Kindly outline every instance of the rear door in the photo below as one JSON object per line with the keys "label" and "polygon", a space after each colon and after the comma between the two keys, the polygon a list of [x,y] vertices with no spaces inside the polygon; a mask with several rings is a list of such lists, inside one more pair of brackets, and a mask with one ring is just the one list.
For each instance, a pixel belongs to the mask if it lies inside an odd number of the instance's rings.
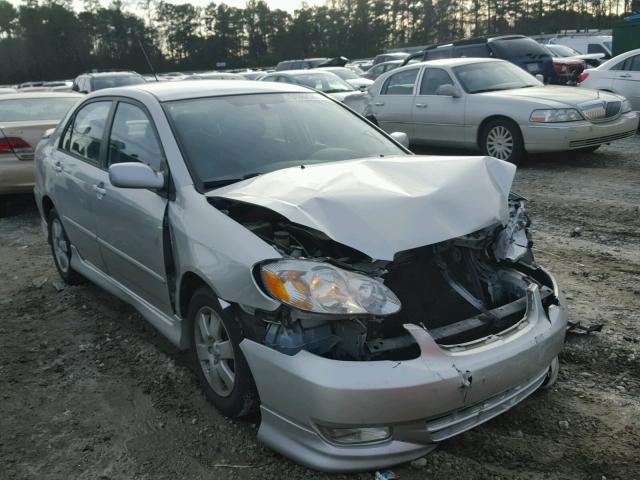
{"label": "rear door", "polygon": [[640,111],[640,54],[626,58],[621,70],[616,70],[614,74],[613,89],[616,92],[626,97],[631,103],[633,110]]}
{"label": "rear door", "polygon": [[464,143],[465,135],[465,97],[456,98],[440,94],[440,87],[447,85],[457,85],[447,71],[442,68],[424,68],[417,93],[412,108],[412,118],[415,141],[433,144],[452,145]]}
{"label": "rear door", "polygon": [[[102,187],[105,193],[97,200],[98,215],[101,219],[98,229],[98,240],[109,276],[168,315],[172,310],[166,278],[163,227],[168,199],[164,191],[113,187],[106,174]],[[157,171],[167,172],[162,148],[152,120],[142,105],[125,101],[118,101],[110,131],[105,166],[123,162],[139,162],[147,164]]]}
{"label": "rear door", "polygon": [[420,68],[416,67],[398,72],[391,75],[385,80],[379,92],[373,100],[372,107],[372,111],[380,127],[390,133],[398,131],[406,133],[411,140],[414,133],[411,121],[412,111],[415,98],[414,93],[416,81]]}
{"label": "rear door", "polygon": [[104,176],[100,163],[106,152],[105,127],[110,114],[113,102],[109,100],[96,100],[82,105],[68,123],[58,145],[52,156],[53,185],[51,190],[54,202],[71,242],[83,259],[100,270],[104,270],[104,266],[97,242],[97,230],[101,220],[96,214],[96,201],[100,194],[99,186]]}

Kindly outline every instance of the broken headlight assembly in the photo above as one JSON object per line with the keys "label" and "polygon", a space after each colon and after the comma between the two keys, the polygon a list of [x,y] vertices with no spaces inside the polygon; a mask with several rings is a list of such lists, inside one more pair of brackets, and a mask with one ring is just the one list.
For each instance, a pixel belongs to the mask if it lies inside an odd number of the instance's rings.
{"label": "broken headlight assembly", "polygon": [[269,295],[287,305],[309,312],[331,314],[368,314],[378,316],[390,315],[399,311],[401,307],[400,301],[393,292],[377,279],[339,268],[327,263],[301,260],[284,260],[260,265],[260,273],[263,285]]}
{"label": "broken headlight assembly", "polygon": [[534,123],[545,123],[568,122],[584,120],[581,114],[576,109],[570,108],[563,108],[559,109],[539,109],[533,111],[530,117],[530,121]]}

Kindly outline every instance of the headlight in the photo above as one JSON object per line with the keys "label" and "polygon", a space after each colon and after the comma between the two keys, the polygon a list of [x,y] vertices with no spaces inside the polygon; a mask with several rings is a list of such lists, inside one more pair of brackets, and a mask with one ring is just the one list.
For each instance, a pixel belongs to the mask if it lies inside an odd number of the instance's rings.
{"label": "headlight", "polygon": [[570,122],[583,120],[581,114],[575,109],[570,108],[566,109],[541,109],[533,111],[530,117],[530,121],[536,123]]}
{"label": "headlight", "polygon": [[632,110],[631,103],[626,99],[622,100],[621,111],[622,114],[630,112]]}
{"label": "headlight", "polygon": [[295,308],[312,312],[332,314],[359,314],[388,315],[399,311],[401,304],[396,295],[379,281],[363,275],[347,271],[326,263],[297,260],[286,260],[265,264],[260,267],[263,283],[269,294],[276,299]]}

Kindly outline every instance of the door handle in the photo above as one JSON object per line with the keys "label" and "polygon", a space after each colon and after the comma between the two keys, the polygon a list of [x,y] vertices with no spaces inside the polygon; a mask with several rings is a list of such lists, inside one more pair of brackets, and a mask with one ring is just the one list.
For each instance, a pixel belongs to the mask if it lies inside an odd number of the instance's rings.
{"label": "door handle", "polygon": [[56,161],[53,166],[54,170],[59,173],[62,172],[63,172],[64,169],[62,164],[60,161]]}
{"label": "door handle", "polygon": [[621,78],[630,78],[631,76],[631,74],[622,74],[618,77]]}
{"label": "door handle", "polygon": [[101,183],[93,185],[92,187],[93,189],[96,193],[98,198],[100,199],[106,194],[106,190],[104,187],[104,183],[101,182]]}
{"label": "door handle", "polygon": [[385,103],[383,102],[378,102],[374,103],[374,106],[378,106],[380,107],[385,105]]}
{"label": "door handle", "polygon": [[415,104],[415,107],[418,108],[427,108],[428,106],[428,104],[422,103],[419,103]]}

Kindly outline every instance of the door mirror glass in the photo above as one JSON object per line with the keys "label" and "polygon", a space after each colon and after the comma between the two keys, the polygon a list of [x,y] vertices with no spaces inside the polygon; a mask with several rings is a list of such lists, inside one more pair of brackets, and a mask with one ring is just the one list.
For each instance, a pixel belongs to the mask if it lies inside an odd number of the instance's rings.
{"label": "door mirror glass", "polygon": [[460,93],[458,90],[454,85],[450,84],[446,84],[439,86],[437,90],[436,91],[436,95],[443,96],[447,96],[451,97],[456,98],[460,97]]}
{"label": "door mirror glass", "polygon": [[109,180],[113,186],[123,188],[156,189],[164,188],[165,183],[165,179],[163,175],[155,171],[149,166],[145,164],[137,162],[127,162],[123,163],[112,164],[109,168]]}
{"label": "door mirror glass", "polygon": [[409,139],[406,133],[402,132],[394,132],[390,134],[390,136],[399,143],[406,148],[409,148]]}

